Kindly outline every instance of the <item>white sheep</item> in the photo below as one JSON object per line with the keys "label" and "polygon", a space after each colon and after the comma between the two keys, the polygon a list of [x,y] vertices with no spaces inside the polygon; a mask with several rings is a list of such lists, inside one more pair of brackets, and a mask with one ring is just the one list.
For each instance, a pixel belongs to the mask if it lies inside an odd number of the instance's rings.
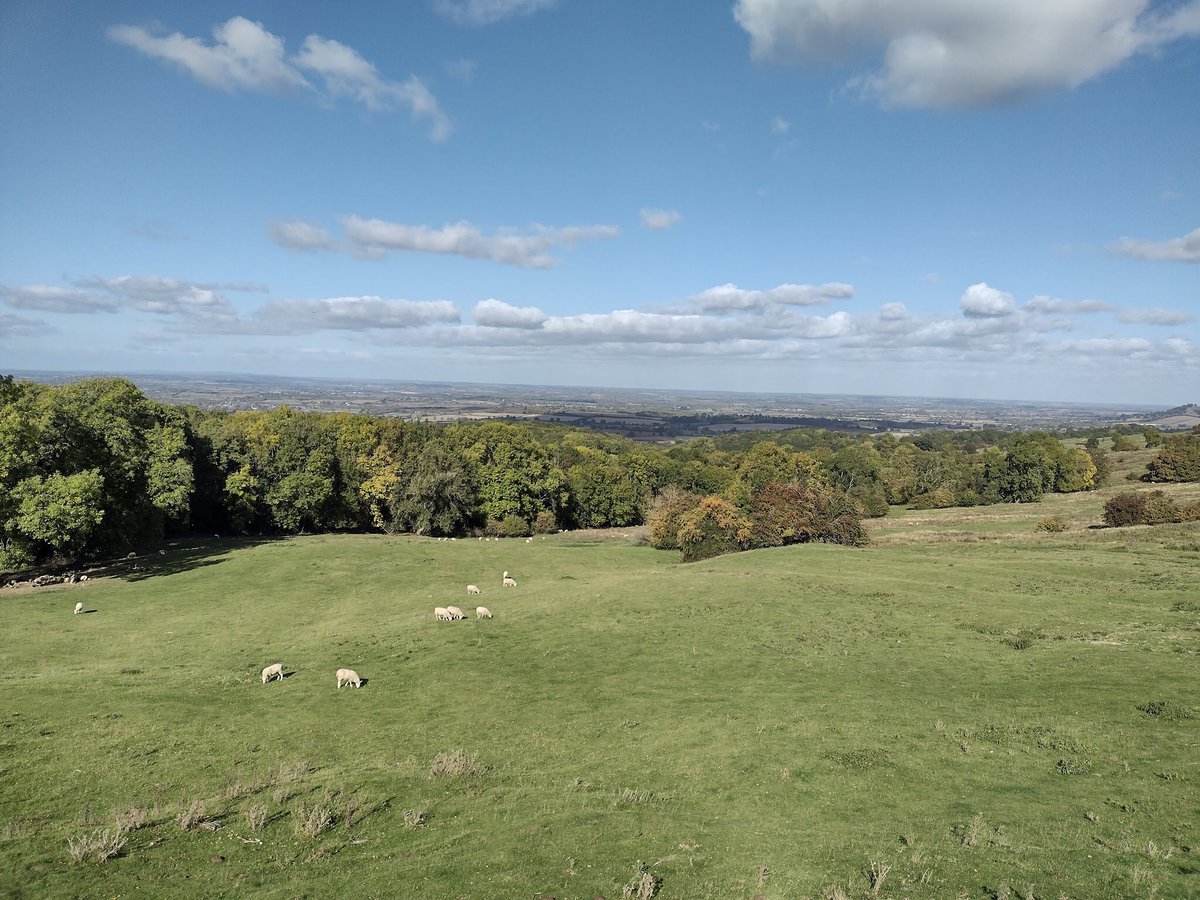
{"label": "white sheep", "polygon": [[459,607],[451,606],[446,609],[452,617],[457,620],[465,619],[465,616]]}
{"label": "white sheep", "polygon": [[273,678],[283,680],[283,668],[281,663],[275,663],[264,668],[261,673],[262,683],[265,684]]}
{"label": "white sheep", "polygon": [[452,620],[452,616],[448,608],[438,607],[434,611],[436,621],[448,621]]}
{"label": "white sheep", "polygon": [[481,594],[480,588],[474,584],[469,584],[467,587],[467,591],[469,595]]}
{"label": "white sheep", "polygon": [[517,583],[514,579],[506,575],[503,579],[502,584],[505,587],[516,587]]}
{"label": "white sheep", "polygon": [[345,684],[352,685],[357,688],[361,688],[361,678],[354,670],[342,668],[337,670],[336,674],[337,682],[337,688],[339,689]]}
{"label": "white sheep", "polygon": [[493,618],[491,611],[486,607],[481,606],[476,608],[476,618]]}
{"label": "white sheep", "polygon": [[83,602],[76,602],[74,609],[74,614],[78,615],[83,612],[84,606]]}

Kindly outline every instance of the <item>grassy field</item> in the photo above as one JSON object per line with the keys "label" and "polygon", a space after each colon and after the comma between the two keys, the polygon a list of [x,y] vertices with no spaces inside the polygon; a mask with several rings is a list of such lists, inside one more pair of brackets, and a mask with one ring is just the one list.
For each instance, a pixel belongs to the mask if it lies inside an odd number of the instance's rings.
{"label": "grassy field", "polygon": [[[1117,478],[1106,492],[979,510],[899,511],[872,524],[874,544],[862,550],[805,545],[688,564],[617,534],[562,534],[538,541],[443,542],[409,537],[319,536],[268,542],[183,543],[137,561],[143,569],[75,585],[0,593],[0,895],[19,897],[231,897],[612,898],[955,897],[1200,897],[1200,526],[1096,529],[1105,496],[1134,487]],[[494,620],[434,623],[433,606],[490,606]],[[367,679],[361,690],[335,688],[334,670],[347,665]],[[1044,515],[1066,516],[1072,527],[1059,535],[1033,531]],[[290,676],[264,686],[259,669],[278,660]],[[505,569],[520,586],[501,589]]]}

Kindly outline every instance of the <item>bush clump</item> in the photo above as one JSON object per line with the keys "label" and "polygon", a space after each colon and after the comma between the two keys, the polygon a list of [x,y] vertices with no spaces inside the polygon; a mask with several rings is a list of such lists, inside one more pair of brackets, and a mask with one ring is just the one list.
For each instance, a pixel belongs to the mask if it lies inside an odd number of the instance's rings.
{"label": "bush clump", "polygon": [[1035,527],[1035,531],[1039,532],[1056,533],[1066,532],[1070,526],[1064,517],[1058,515],[1045,517],[1039,520]]}
{"label": "bush clump", "polygon": [[1161,490],[1145,492],[1130,492],[1116,494],[1106,502],[1104,512],[1104,522],[1111,527],[1173,523],[1196,520],[1200,513],[1192,508],[1200,504],[1188,504],[1180,507]]}

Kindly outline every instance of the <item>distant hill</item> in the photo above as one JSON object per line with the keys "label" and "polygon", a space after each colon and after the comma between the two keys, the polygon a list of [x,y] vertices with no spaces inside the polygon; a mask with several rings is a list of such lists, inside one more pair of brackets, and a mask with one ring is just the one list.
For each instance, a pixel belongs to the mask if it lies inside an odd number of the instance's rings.
{"label": "distant hill", "polygon": [[1164,412],[1157,418],[1147,423],[1163,430],[1179,431],[1188,430],[1200,424],[1200,405],[1192,403],[1175,407]]}

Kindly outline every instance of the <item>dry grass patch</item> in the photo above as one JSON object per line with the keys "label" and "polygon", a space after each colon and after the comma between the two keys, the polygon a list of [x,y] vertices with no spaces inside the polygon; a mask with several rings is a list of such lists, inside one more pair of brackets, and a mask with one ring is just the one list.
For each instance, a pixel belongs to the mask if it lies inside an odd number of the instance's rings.
{"label": "dry grass patch", "polygon": [[90,834],[81,835],[80,837],[68,839],[68,853],[73,862],[78,864],[90,861],[102,863],[117,856],[125,846],[126,836],[117,829],[98,829]]}

